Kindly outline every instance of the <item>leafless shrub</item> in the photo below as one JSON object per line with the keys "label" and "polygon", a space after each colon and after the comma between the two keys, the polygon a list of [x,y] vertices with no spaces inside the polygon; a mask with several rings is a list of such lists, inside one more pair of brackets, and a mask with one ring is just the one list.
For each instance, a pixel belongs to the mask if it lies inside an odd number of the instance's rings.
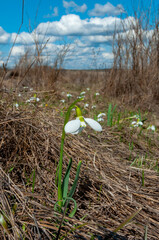
{"label": "leafless shrub", "polygon": [[136,16],[134,21],[129,22],[130,28],[128,31],[123,24],[123,32],[119,33],[115,32],[114,37],[113,49],[114,59],[113,67],[104,88],[106,93],[114,97],[121,97],[127,101],[134,104],[143,103],[154,103],[159,101],[159,36],[159,22],[158,18],[152,27],[150,24],[150,19],[147,17],[146,19],[145,13],[141,12],[139,17]]}

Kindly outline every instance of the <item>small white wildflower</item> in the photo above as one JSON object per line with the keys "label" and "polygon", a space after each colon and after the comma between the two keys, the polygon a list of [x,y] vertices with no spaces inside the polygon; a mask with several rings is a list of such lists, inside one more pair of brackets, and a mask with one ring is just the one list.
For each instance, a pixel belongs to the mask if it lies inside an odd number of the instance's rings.
{"label": "small white wildflower", "polygon": [[28,89],[28,87],[26,86],[22,87],[25,89]]}
{"label": "small white wildflower", "polygon": [[16,103],[14,103],[14,105],[17,109],[19,106],[19,105],[16,101]]}
{"label": "small white wildflower", "polygon": [[98,114],[97,118],[99,118],[107,115],[105,113],[101,113],[99,114]]}
{"label": "small white wildflower", "polygon": [[36,94],[35,96],[30,98],[31,99],[26,100],[26,102],[39,102],[40,100],[37,96],[36,98]]}
{"label": "small white wildflower", "polygon": [[87,102],[84,106],[84,108],[88,108],[89,106],[89,104]]}
{"label": "small white wildflower", "polygon": [[85,96],[81,96],[83,95],[76,97],[79,99],[84,99]]}
{"label": "small white wildflower", "polygon": [[137,121],[134,121],[130,124],[134,127],[138,127],[143,125],[143,123],[138,119]]}
{"label": "small white wildflower", "polygon": [[21,93],[19,93],[18,96],[21,97]]}
{"label": "small white wildflower", "polygon": [[33,88],[30,88],[30,91],[33,91]]}
{"label": "small white wildflower", "polygon": [[155,131],[156,129],[154,125],[149,125],[147,129],[148,130],[150,130]]}
{"label": "small white wildflower", "polygon": [[97,92],[96,94],[95,92],[95,96],[98,96],[101,95]]}
{"label": "small white wildflower", "polygon": [[92,109],[96,108],[96,105],[92,105]]}
{"label": "small white wildflower", "polygon": [[101,122],[105,120],[101,117],[96,119],[98,120],[96,121]]}
{"label": "small white wildflower", "polygon": [[63,100],[60,100],[60,102],[65,103],[65,99],[61,99]]}
{"label": "small white wildflower", "polygon": [[65,95],[69,98],[72,97],[72,94],[67,93],[69,94]]}
{"label": "small white wildflower", "polygon": [[79,94],[82,95],[83,95],[87,92],[84,91]]}
{"label": "small white wildflower", "polygon": [[101,126],[98,122],[93,119],[89,118],[85,118],[82,116],[80,108],[76,107],[77,118],[74,120],[72,120],[67,123],[64,128],[66,133],[77,134],[81,132],[86,126],[87,123],[92,129],[94,129],[96,131],[102,131],[102,127]]}
{"label": "small white wildflower", "polygon": [[90,88],[86,88],[87,91],[90,91]]}

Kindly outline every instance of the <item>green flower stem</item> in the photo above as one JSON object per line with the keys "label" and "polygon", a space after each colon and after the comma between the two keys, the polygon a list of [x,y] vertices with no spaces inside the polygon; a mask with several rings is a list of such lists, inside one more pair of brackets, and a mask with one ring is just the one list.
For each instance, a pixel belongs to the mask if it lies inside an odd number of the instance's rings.
{"label": "green flower stem", "polygon": [[74,108],[77,102],[81,101],[82,100],[84,99],[78,99],[72,103],[68,109],[66,113],[65,119],[64,121],[64,125],[62,133],[61,143],[60,152],[60,158],[58,166],[58,196],[59,206],[62,207],[63,205],[63,203],[62,198],[63,200],[62,191],[62,172],[63,156],[64,141],[65,139],[65,132],[64,128],[69,119],[72,108]]}

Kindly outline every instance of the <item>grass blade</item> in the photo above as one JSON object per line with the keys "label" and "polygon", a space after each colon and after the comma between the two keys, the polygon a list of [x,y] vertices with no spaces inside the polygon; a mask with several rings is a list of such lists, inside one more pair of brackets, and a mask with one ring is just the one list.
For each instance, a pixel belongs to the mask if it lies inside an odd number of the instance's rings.
{"label": "grass blade", "polygon": [[77,184],[79,176],[81,164],[82,164],[82,161],[79,161],[77,168],[77,170],[74,182],[70,191],[68,195],[68,197],[72,198],[73,195],[75,191]]}
{"label": "grass blade", "polygon": [[68,191],[69,177],[72,164],[72,158],[70,158],[70,160],[65,174],[62,185],[62,192],[63,198],[66,198],[67,196]]}
{"label": "grass blade", "polygon": [[108,107],[107,118],[107,126],[111,126],[111,111],[112,107],[111,102]]}
{"label": "grass blade", "polygon": [[140,208],[131,215],[123,222],[115,229],[112,231],[115,233],[121,229],[129,222],[143,209],[141,208]]}

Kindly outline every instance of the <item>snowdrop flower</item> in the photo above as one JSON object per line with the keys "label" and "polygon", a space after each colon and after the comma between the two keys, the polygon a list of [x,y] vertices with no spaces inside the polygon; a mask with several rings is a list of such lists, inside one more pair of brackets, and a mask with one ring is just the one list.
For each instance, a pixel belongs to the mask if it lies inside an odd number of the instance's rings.
{"label": "snowdrop flower", "polygon": [[96,105],[92,105],[92,109],[96,108]]}
{"label": "snowdrop flower", "polygon": [[138,127],[143,125],[143,123],[138,119],[137,121],[134,121],[130,124],[134,127]]}
{"label": "snowdrop flower", "polygon": [[105,113],[101,113],[99,114],[98,114],[97,118],[100,118],[107,115]]}
{"label": "snowdrop flower", "polygon": [[84,106],[84,108],[88,108],[89,106],[89,104],[87,102]]}
{"label": "snowdrop flower", "polygon": [[14,105],[17,109],[19,106],[19,105],[16,101],[16,103],[14,103]]}
{"label": "snowdrop flower", "polygon": [[87,92],[84,91],[79,94],[82,95],[83,95]]}
{"label": "snowdrop flower", "polygon": [[21,93],[19,93],[18,96],[21,97]]}
{"label": "snowdrop flower", "polygon": [[90,88],[86,88],[87,91],[90,91]]}
{"label": "snowdrop flower", "polygon": [[106,115],[105,113],[100,113],[99,115],[98,113],[97,120],[99,122],[104,121],[103,116],[107,116]]}
{"label": "snowdrop flower", "polygon": [[66,133],[77,134],[81,132],[86,126],[88,124],[93,130],[98,131],[102,131],[102,128],[100,124],[96,121],[90,118],[85,118],[82,116],[80,108],[76,106],[76,110],[77,118],[74,120],[69,121],[65,126],[64,129]]}
{"label": "snowdrop flower", "polygon": [[71,96],[73,95],[68,93],[66,96],[69,98],[73,97]]}
{"label": "snowdrop flower", "polygon": [[156,131],[154,130],[156,130],[154,125],[149,125],[147,129],[148,130]]}
{"label": "snowdrop flower", "polygon": [[99,122],[103,121],[105,120],[101,117],[99,118],[97,118],[98,123]]}
{"label": "snowdrop flower", "polygon": [[76,97],[79,99],[84,99],[85,96],[81,95],[81,96]]}
{"label": "snowdrop flower", "polygon": [[65,100],[63,99],[61,100],[60,101],[60,102],[65,103]]}
{"label": "snowdrop flower", "polygon": [[98,96],[101,95],[97,92],[96,94],[95,92],[95,96]]}
{"label": "snowdrop flower", "polygon": [[25,102],[39,102],[40,100],[38,97],[37,98],[35,93],[34,97],[32,97]]}

